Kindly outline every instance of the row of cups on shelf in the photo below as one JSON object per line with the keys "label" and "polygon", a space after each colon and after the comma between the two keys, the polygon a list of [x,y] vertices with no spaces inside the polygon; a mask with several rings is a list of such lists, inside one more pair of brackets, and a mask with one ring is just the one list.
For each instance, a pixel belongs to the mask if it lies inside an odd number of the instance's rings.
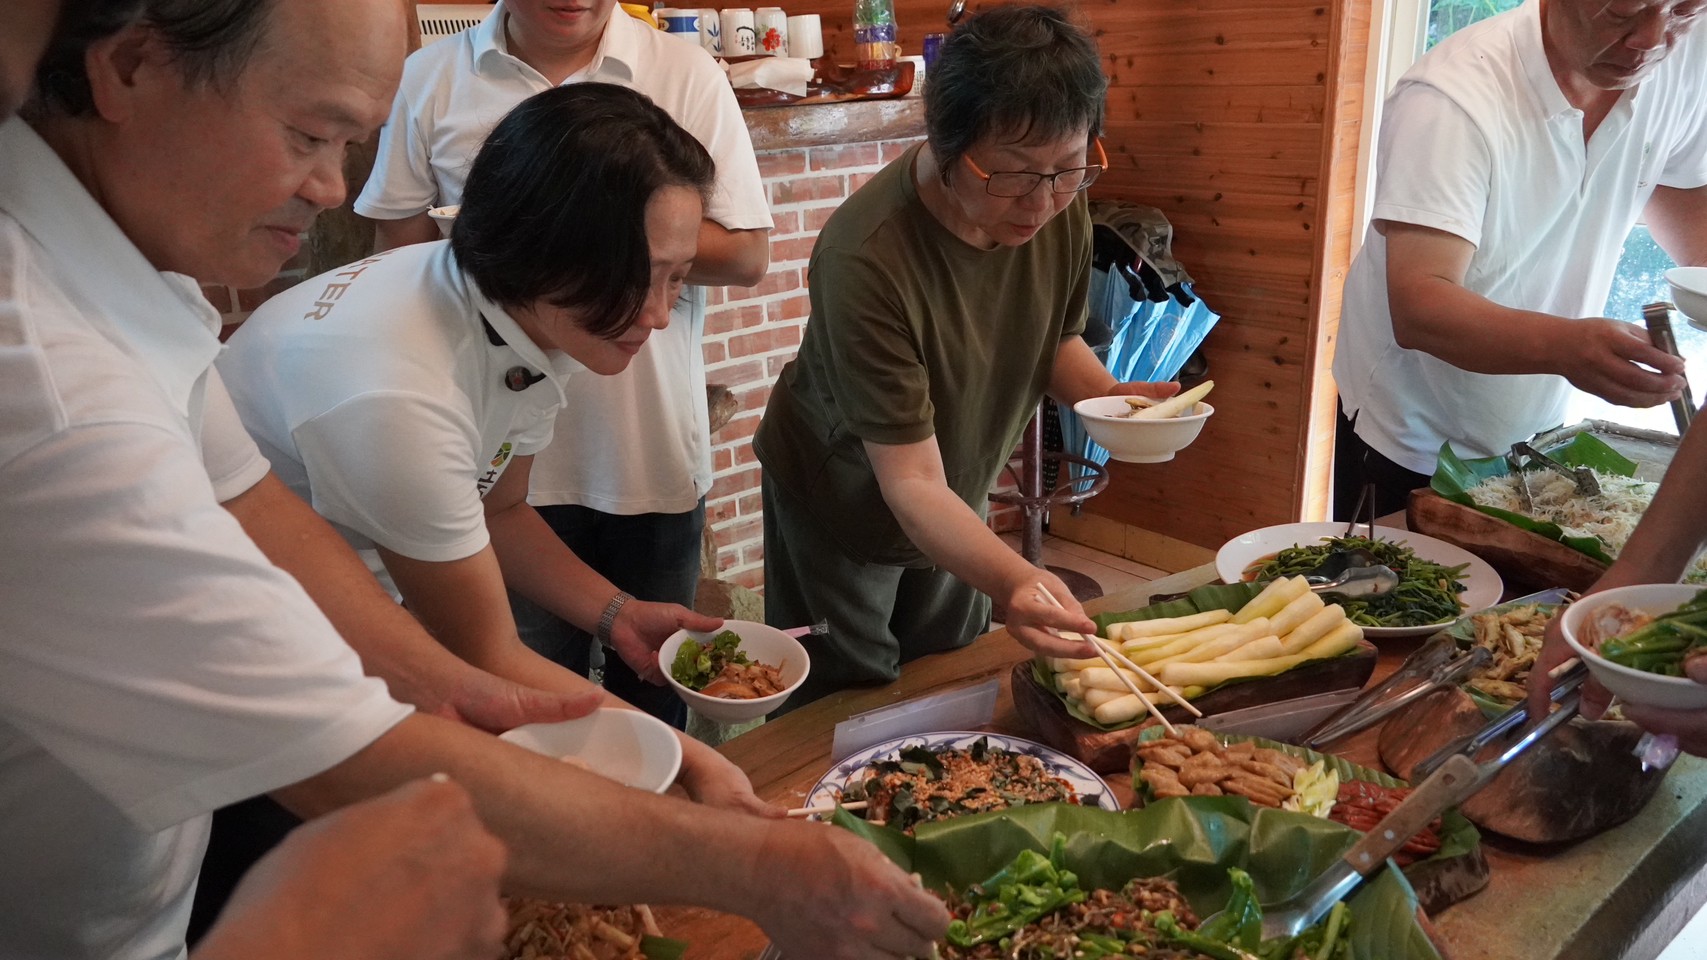
{"label": "row of cups on shelf", "polygon": [[789,16],[780,7],[742,8],[664,8],[653,11],[658,23],[666,32],[697,43],[713,55],[731,57],[764,55],[816,59],[824,55],[820,15]]}

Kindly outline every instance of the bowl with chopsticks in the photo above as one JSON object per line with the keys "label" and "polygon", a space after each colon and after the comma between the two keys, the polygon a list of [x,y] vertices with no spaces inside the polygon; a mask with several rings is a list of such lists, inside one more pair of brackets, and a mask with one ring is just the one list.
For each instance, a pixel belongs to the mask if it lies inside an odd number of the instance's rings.
{"label": "bowl with chopsticks", "polygon": [[665,723],[639,710],[607,707],[573,720],[519,726],[499,735],[501,739],[534,752],[559,759],[634,788],[661,793],[674,782],[682,760],[682,745],[674,730]]}
{"label": "bowl with chopsticks", "polygon": [[1188,446],[1198,437],[1215,408],[1200,399],[1207,391],[1199,387],[1175,398],[1148,405],[1138,398],[1119,396],[1094,397],[1079,401],[1074,406],[1092,440],[1109,451],[1111,458],[1127,462],[1152,463],[1171,461],[1178,451]]}
{"label": "bowl with chopsticks", "polygon": [[1665,671],[1678,670],[1693,632],[1707,628],[1707,591],[1698,585],[1672,583],[1624,586],[1590,594],[1567,607],[1559,622],[1566,641],[1589,668],[1591,675],[1612,693],[1629,703],[1681,711],[1707,709],[1707,685]]}
{"label": "bowl with chopsticks", "polygon": [[[759,622],[726,620],[720,629],[712,631],[679,631],[669,637],[658,651],[659,663],[667,682],[693,711],[715,722],[727,724],[754,720],[779,708],[803,683],[810,670],[810,659],[804,646],[789,634]],[[723,650],[732,650],[749,662],[727,670],[729,657],[712,655],[709,649],[729,633],[739,639],[731,648],[726,640]],[[691,649],[685,657],[682,649],[691,642],[697,645],[697,652]],[[774,673],[749,668],[755,666],[774,668]]]}

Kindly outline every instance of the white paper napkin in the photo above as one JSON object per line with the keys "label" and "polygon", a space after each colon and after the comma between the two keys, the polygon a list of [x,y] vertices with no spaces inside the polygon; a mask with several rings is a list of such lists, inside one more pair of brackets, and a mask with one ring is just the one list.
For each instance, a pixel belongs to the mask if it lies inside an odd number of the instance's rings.
{"label": "white paper napkin", "polygon": [[730,81],[735,88],[761,88],[777,90],[796,96],[805,96],[814,71],[811,61],[801,58],[787,58],[771,57],[762,59],[730,64],[728,70]]}

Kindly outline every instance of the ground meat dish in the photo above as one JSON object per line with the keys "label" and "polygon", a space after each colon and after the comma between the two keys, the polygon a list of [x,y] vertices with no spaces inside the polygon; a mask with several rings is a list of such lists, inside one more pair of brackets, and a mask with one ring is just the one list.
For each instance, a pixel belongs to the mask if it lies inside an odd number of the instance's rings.
{"label": "ground meat dish", "polygon": [[897,760],[876,762],[859,773],[842,796],[842,801],[868,800],[865,819],[909,830],[918,823],[1032,803],[1053,802],[1080,802],[1075,790],[1068,782],[1051,774],[1037,758],[989,746],[982,737],[969,748],[936,750],[918,746],[902,750]]}
{"label": "ground meat dish", "polygon": [[606,907],[562,904],[523,898],[507,900],[510,926],[500,960],[642,960],[641,942],[643,937],[660,935],[650,911],[645,905]]}
{"label": "ground meat dish", "polygon": [[[1116,935],[1122,932],[1137,933],[1151,943],[1129,943],[1128,955],[1158,960],[1214,960],[1205,954],[1186,948],[1163,944],[1149,920],[1151,914],[1169,910],[1184,928],[1195,929],[1200,922],[1171,880],[1156,878],[1142,878],[1131,881],[1122,891],[1099,890],[1088,893],[1084,902],[1069,905],[1014,933],[1005,944],[989,942],[966,948],[944,945],[941,950],[942,960],[1053,960],[1074,955],[1074,946],[1087,934]],[[957,919],[966,919],[972,908],[957,897],[949,899],[950,910]]]}

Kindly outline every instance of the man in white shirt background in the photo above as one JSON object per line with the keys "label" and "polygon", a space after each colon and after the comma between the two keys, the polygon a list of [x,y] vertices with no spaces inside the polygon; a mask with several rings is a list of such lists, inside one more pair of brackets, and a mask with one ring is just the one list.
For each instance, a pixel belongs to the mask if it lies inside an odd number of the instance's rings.
{"label": "man in white shirt background", "polygon": [[[698,579],[704,497],[711,485],[709,426],[702,347],[705,285],[755,285],[768,267],[769,207],[743,118],[724,74],[700,47],[654,29],[616,9],[615,0],[501,0],[481,24],[411,54],[389,119],[381,133],[372,173],[354,208],[377,222],[378,249],[438,238],[427,209],[459,203],[469,164],[490,130],[510,108],[532,94],[562,84],[593,80],[629,86],[653,99],[708,149],[719,173],[701,228],[690,283],[667,328],[651,338],[628,370],[615,377],[571,377],[552,443],[533,464],[529,500],[577,556],[621,591],[607,599],[618,615],[627,598],[693,606]],[[584,675],[598,661],[589,624],[569,624],[527,600],[512,594],[518,629],[529,646]],[[641,681],[635,665],[609,655],[603,658],[606,689],[681,728],[686,710],[668,688]]]}
{"label": "man in white shirt background", "polygon": [[1698,0],[1531,0],[1524,6],[1462,29],[1423,56],[1399,83],[1386,105],[1377,156],[1377,190],[1371,229],[1347,279],[1334,372],[1342,396],[1335,471],[1335,515],[1348,518],[1366,482],[1376,484],[1376,515],[1403,508],[1408,490],[1426,485],[1443,442],[1465,457],[1501,456],[1514,443],[1560,423],[1571,386],[1625,406],[1654,406],[1677,397],[1683,385],[1684,363],[1652,346],[1643,328],[1601,316],[1624,238],[1639,215],[1668,253],[1681,264],[1707,264],[1707,32],[1697,28],[1707,4]]}
{"label": "man in white shirt background", "polygon": [[[946,922],[942,909],[869,846],[822,828],[752,818],[625,789],[448,720],[407,710],[361,669],[382,672],[394,691],[416,686],[454,714],[464,680],[410,675],[432,644],[387,598],[339,536],[279,486],[240,429],[212,365],[218,320],[191,279],[248,287],[272,276],[316,211],[342,200],[342,149],[377,124],[391,98],[403,42],[401,11],[387,0],[145,0],[145,19],[88,42],[55,65],[85,76],[80,103],[49,105],[0,127],[0,518],[0,863],[0,954],[10,957],[180,958],[185,907],[211,808],[267,790],[310,818],[441,770],[466,786],[487,826],[511,847],[507,888],[561,900],[692,902],[751,915],[791,952],[822,957],[921,955]],[[360,663],[338,632],[379,646]],[[556,697],[559,715],[586,705]]]}

